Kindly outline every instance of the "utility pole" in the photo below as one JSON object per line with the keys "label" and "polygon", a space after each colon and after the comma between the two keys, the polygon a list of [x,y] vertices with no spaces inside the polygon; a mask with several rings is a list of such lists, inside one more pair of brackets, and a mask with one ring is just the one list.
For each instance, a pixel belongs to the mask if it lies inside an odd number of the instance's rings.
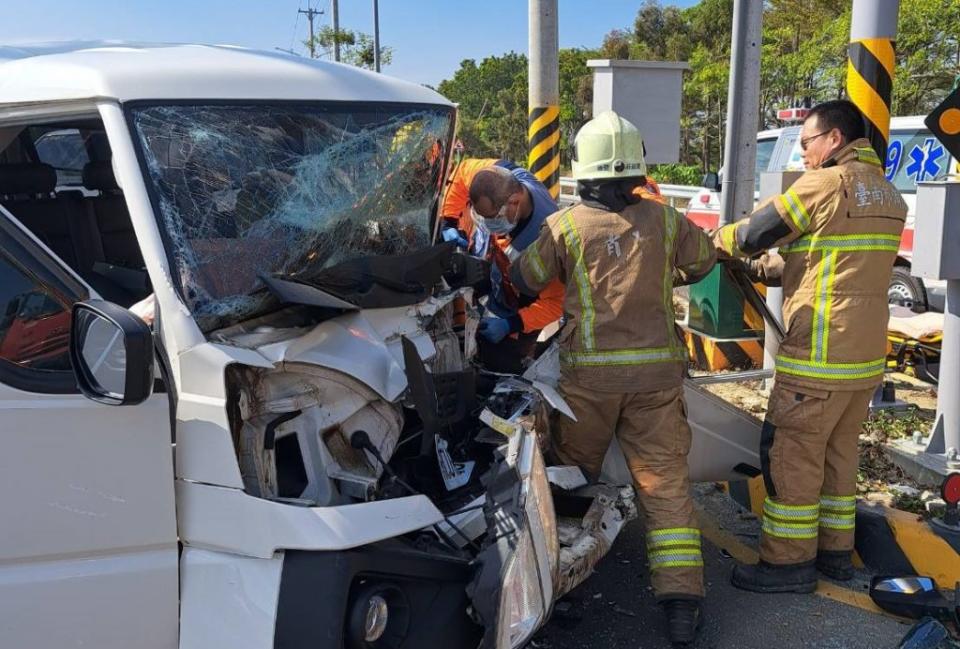
{"label": "utility pole", "polygon": [[722,182],[722,205],[719,224],[724,225],[745,218],[753,211],[756,156],[756,136],[758,131],[760,66],[763,3],[756,0],[735,0],[733,18],[731,72],[729,80],[726,134],[724,152],[724,176]]}
{"label": "utility pole", "polygon": [[315,53],[315,49],[316,45],[315,41],[314,18],[318,15],[322,15],[323,12],[313,9],[308,2],[308,10],[298,9],[298,14],[303,14],[307,16],[309,27],[309,36],[308,47],[311,59],[316,58]]}
{"label": "utility pole", "polygon": [[866,118],[867,135],[880,159],[886,162],[889,137],[890,111],[895,65],[895,50],[894,43],[897,33],[899,0],[853,0],[847,81],[847,92],[850,98]]}
{"label": "utility pole", "polygon": [[339,21],[338,0],[331,0],[331,7],[334,35],[334,59],[336,62],[340,62],[340,38]]}
{"label": "utility pole", "polygon": [[559,63],[558,0],[529,0],[528,10],[529,20],[529,114],[528,137],[529,146],[528,163],[529,169],[547,188],[555,199],[560,195],[559,175],[560,160],[559,149],[560,132],[559,127]]}
{"label": "utility pole", "polygon": [[374,37],[374,68],[377,73],[381,72],[380,43],[379,17],[378,0],[373,0]]}

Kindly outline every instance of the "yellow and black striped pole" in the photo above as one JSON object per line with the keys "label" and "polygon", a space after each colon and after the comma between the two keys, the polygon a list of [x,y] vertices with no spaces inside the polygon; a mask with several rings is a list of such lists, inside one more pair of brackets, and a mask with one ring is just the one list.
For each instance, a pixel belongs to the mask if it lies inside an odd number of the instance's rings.
{"label": "yellow and black striped pole", "polygon": [[556,200],[560,193],[559,66],[558,17],[557,0],[529,0],[529,110],[528,141],[529,145],[528,168],[548,189]]}
{"label": "yellow and black striped pole", "polygon": [[890,126],[892,91],[895,68],[895,43],[899,4],[899,0],[854,0],[853,5],[847,76],[847,92],[851,100],[860,110],[866,118],[867,135],[881,160],[886,161]]}
{"label": "yellow and black striped pole", "polygon": [[529,116],[529,154],[528,161],[529,169],[550,191],[556,199],[559,195],[560,161],[559,153],[560,149],[559,110],[557,105],[531,108]]}

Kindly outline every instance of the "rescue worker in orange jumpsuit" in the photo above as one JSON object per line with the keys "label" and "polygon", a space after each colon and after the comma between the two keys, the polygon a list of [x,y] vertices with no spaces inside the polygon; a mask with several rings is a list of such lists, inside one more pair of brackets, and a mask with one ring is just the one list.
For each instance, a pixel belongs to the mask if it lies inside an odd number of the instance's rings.
{"label": "rescue worker in orange jumpsuit", "polygon": [[514,284],[531,295],[560,278],[565,283],[564,306],[566,320],[560,335],[561,392],[576,416],[576,421],[558,415],[551,423],[552,453],[560,464],[580,466],[590,479],[597,480],[612,438],[616,435],[627,459],[646,519],[648,558],[655,595],[666,612],[668,636],[680,647],[693,642],[699,622],[704,583],[700,536],[689,491],[687,456],[692,445],[682,387],[688,356],[676,325],[672,298],[675,282],[692,283],[709,273],[717,258],[708,236],[672,208],[638,194],[646,175],[641,135],[633,125],[610,110],[585,124],[576,137],[573,169],[582,203],[549,217],[538,238],[513,267]]}
{"label": "rescue worker in orange jumpsuit", "polygon": [[761,204],[748,219],[720,228],[713,237],[720,252],[742,259],[779,246],[781,278],[764,263],[761,273],[782,283],[784,294],[783,319],[788,329],[776,359],[776,378],[762,432],[760,455],[766,490],[759,564],[736,566],[732,580],[737,587],[758,592],[812,592],[816,587],[818,570],[832,579],[845,580],[852,578],[858,438],[872,395],[884,376],[888,314],[887,289],[908,209],[895,187],[885,179],[884,164],[865,138],[864,117],[850,101],[831,101],[812,108],[803,125],[800,140],[806,171],[787,192]]}
{"label": "rescue worker in orange jumpsuit", "polygon": [[522,373],[526,359],[532,358],[541,329],[562,318],[563,286],[559,281],[549,283],[538,295],[530,297],[520,294],[510,282],[510,266],[536,238],[545,219],[558,209],[556,203],[544,185],[526,170],[506,161],[465,159],[457,167],[448,186],[441,209],[444,225],[441,235],[445,241],[455,241],[469,253],[491,261],[490,288],[479,330],[479,359],[484,367],[495,372]]}

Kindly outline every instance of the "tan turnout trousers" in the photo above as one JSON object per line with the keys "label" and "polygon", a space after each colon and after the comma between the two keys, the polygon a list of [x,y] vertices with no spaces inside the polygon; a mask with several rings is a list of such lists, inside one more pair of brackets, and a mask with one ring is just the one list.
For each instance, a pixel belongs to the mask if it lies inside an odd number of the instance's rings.
{"label": "tan turnout trousers", "polygon": [[572,382],[566,382],[561,385],[563,395],[578,418],[576,423],[562,415],[556,415],[552,423],[553,453],[561,464],[580,466],[593,480],[599,476],[604,458],[614,435],[620,443],[632,475],[647,525],[648,560],[653,587],[659,601],[675,595],[704,596],[703,564],[699,532],[689,491],[687,456],[690,450],[691,438],[681,387],[650,392],[630,393],[598,392]]}
{"label": "tan turnout trousers", "polygon": [[859,433],[874,390],[844,391],[819,390],[777,382],[772,390],[761,440],[761,460],[768,497],[765,501],[760,556],[769,563],[784,565],[803,563],[815,559],[818,550],[848,551],[854,548],[855,499]]}

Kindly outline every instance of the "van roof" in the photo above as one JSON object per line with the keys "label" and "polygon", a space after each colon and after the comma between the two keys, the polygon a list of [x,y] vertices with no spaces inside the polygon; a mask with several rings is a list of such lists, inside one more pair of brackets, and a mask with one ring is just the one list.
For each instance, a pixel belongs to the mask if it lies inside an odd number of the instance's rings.
{"label": "van roof", "polygon": [[8,47],[0,47],[0,104],[17,104],[106,98],[119,101],[150,100],[307,100],[395,102],[453,105],[430,88],[346,65],[309,59],[276,52],[254,50],[225,45],[131,43],[125,42],[67,42]]}
{"label": "van roof", "polygon": [[[891,130],[922,129],[927,127],[923,123],[926,116],[920,115],[910,116],[892,117],[890,126]],[[785,127],[759,131],[757,137],[758,140],[769,139],[779,137]]]}

